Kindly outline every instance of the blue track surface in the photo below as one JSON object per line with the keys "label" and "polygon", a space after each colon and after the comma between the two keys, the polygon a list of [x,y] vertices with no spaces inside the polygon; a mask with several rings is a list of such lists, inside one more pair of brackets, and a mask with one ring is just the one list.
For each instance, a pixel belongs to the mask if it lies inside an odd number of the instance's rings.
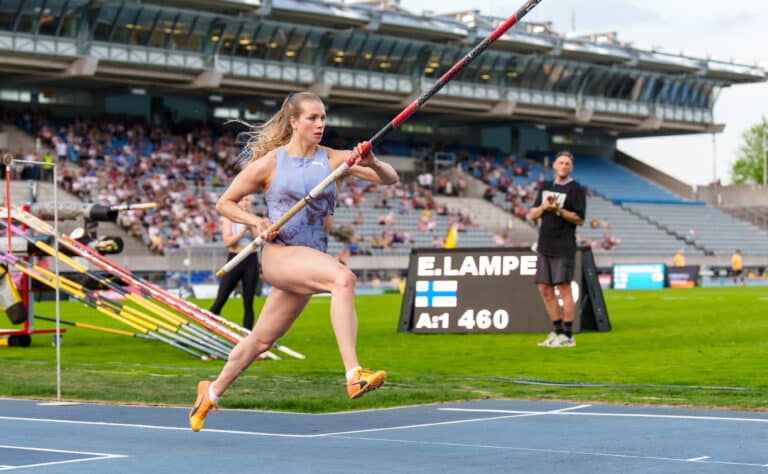
{"label": "blue track surface", "polygon": [[576,405],[564,403],[507,400],[454,403],[381,410],[314,415],[224,409],[210,414],[202,432],[193,434],[187,427],[187,408],[146,407],[91,404],[51,406],[28,400],[0,400],[0,471],[20,470],[50,473],[190,473],[247,472],[314,473],[368,472],[441,474],[454,472],[587,473],[768,473],[768,413],[714,411],[608,405]]}

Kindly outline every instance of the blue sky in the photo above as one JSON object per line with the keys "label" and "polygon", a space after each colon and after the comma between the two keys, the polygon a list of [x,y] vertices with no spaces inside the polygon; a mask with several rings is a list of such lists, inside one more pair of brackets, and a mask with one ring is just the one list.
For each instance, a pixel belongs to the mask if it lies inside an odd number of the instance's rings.
{"label": "blue sky", "polygon": [[[576,33],[617,32],[621,41],[631,43],[640,48],[662,46],[664,51],[703,57],[710,56],[723,59],[733,59],[746,64],[760,63],[764,69],[768,68],[768,0],[732,0],[725,2],[689,0],[544,0],[526,19],[533,21],[551,21],[557,32],[570,32],[574,23]],[[768,116],[768,83],[730,87],[723,90],[715,107],[715,121],[726,124],[725,132],[717,135],[715,148],[710,134],[650,139],[621,140],[618,144],[620,149],[690,184],[698,185],[710,182],[715,175],[725,183],[730,181],[730,165],[736,158],[742,135],[749,127],[760,122],[763,116]],[[415,13],[425,10],[442,13],[466,10],[467,0],[401,0],[401,6]],[[505,18],[513,14],[525,0],[475,0],[472,4],[482,13]]]}

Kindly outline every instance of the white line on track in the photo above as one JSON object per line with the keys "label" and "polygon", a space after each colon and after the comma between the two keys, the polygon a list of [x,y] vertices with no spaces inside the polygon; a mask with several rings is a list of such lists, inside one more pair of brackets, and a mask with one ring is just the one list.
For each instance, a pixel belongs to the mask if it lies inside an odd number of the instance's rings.
{"label": "white line on track", "polygon": [[[438,408],[437,411],[496,414],[500,415],[438,422],[365,429],[326,433],[306,434],[277,433],[219,429],[205,429],[204,432],[212,433],[287,438],[318,438],[345,435],[424,428],[469,423],[474,423],[535,416],[597,416],[623,418],[638,418],[680,420],[722,421],[752,423],[768,423],[768,418],[750,418],[707,416],[619,413],[585,412],[577,412],[573,410],[590,407],[592,405],[579,405],[577,406],[545,411],[534,411],[479,409],[449,408]],[[189,431],[189,427],[152,425],[91,421],[21,417],[14,417],[0,416],[0,420],[98,426],[174,431]]]}
{"label": "white line on track", "polygon": [[339,436],[336,438],[355,440],[385,442],[459,448],[477,448],[553,454],[561,454],[571,456],[576,456],[574,455],[614,458],[630,459],[652,461],[683,462],[695,462],[701,464],[710,464],[749,467],[768,467],[768,465],[753,463],[729,461],[712,461],[652,456],[586,451],[549,449],[545,448],[529,448],[510,446],[444,442],[420,441],[396,439],[344,436]]}
{"label": "white line on track", "polygon": [[624,413],[579,412],[561,410],[557,410],[542,412],[537,412],[514,410],[472,409],[450,408],[440,408],[437,410],[446,411],[487,413],[510,414],[558,415],[569,416],[593,416],[614,417],[663,419],[684,420],[723,421],[760,423],[768,423],[768,418],[725,417],[719,416],[674,415],[654,414]]}
{"label": "white line on track", "polygon": [[80,455],[85,455],[89,457],[59,461],[55,461],[43,463],[16,465],[0,465],[0,471],[6,471],[37,467],[74,463],[101,460],[125,458],[129,456],[118,454],[87,452],[83,451],[62,450],[45,448],[39,448],[22,446],[0,445],[0,448],[30,451],[35,451],[53,453],[60,453]]}
{"label": "white line on track", "polygon": [[[298,438],[318,438],[350,434],[377,432],[457,424],[536,416],[551,413],[549,412],[527,412],[527,413],[488,417],[409,425],[402,425],[390,427],[355,430],[307,435],[300,434],[274,433],[234,430],[212,429],[205,429],[204,432],[213,433],[271,437]],[[182,427],[136,424],[71,420],[0,416],[0,420],[51,423],[130,428],[177,431],[190,431],[189,427]]]}
{"label": "white line on track", "polygon": [[686,459],[686,461],[694,462],[701,461],[708,459],[710,459],[710,456],[703,456],[699,457]]}

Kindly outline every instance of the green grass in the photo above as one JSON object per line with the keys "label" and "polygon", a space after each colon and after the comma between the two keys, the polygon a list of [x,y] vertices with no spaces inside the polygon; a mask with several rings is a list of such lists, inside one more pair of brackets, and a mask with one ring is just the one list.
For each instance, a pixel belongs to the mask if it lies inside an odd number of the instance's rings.
{"label": "green grass", "polygon": [[[399,295],[360,296],[356,299],[360,323],[358,343],[360,360],[369,367],[386,369],[390,375],[384,388],[355,401],[347,400],[343,386],[343,371],[328,317],[329,298],[315,297],[281,343],[306,354],[308,359],[257,362],[240,377],[223,399],[223,407],[253,408],[310,412],[322,412],[484,398],[519,398],[762,409],[768,408],[768,381],[764,375],[768,351],[768,314],[765,310],[768,288],[751,287],[649,291],[605,291],[605,298],[613,330],[606,333],[587,332],[577,335],[577,348],[553,349],[536,347],[543,334],[464,335],[418,335],[397,332],[401,299]],[[214,378],[224,363],[220,361],[203,362],[164,344],[67,327],[62,348],[62,395],[65,399],[154,404],[188,405],[193,399],[197,380]],[[50,398],[56,397],[55,354],[50,335],[38,335],[30,348],[0,347],[0,396]],[[76,303],[63,303],[62,318],[115,327],[110,320]],[[237,321],[241,313],[241,301],[233,299],[225,308],[225,315]],[[37,303],[37,314],[54,316],[52,303]],[[569,385],[526,384],[527,380]],[[52,327],[50,323],[38,322],[38,327]],[[205,308],[211,301],[200,301]]]}

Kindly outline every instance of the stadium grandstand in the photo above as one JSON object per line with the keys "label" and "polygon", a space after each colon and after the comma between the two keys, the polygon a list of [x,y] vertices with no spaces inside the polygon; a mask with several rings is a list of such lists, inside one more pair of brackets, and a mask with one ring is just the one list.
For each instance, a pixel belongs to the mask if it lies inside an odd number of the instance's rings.
{"label": "stadium grandstand", "polygon": [[[62,163],[59,179],[65,199],[115,204],[140,201],[158,201],[157,212],[128,212],[104,232],[121,235],[127,244],[117,261],[130,264],[135,271],[200,272],[208,279],[227,254],[220,241],[214,203],[239,166],[241,121],[254,124],[272,115],[288,92],[309,89],[323,98],[329,110],[325,142],[339,148],[369,137],[432,84],[503,20],[472,11],[419,15],[402,9],[396,1],[335,3],[304,0],[142,1],[98,0],[3,0],[0,4],[0,102],[2,106],[0,148],[38,161],[50,156]],[[412,246],[441,246],[450,225],[459,226],[458,246],[531,245],[537,232],[526,216],[540,180],[547,179],[554,154],[565,147],[576,154],[574,177],[589,190],[587,222],[578,237],[594,249],[599,268],[619,262],[669,261],[682,248],[691,264],[728,267],[733,249],[742,248],[746,266],[765,268],[768,263],[768,235],[764,214],[751,206],[768,206],[764,190],[713,186],[695,189],[617,150],[617,139],[720,132],[725,125],[714,121],[713,109],[722,88],[767,80],[766,70],[758,66],[637,48],[612,33],[577,36],[554,31],[549,23],[524,22],[508,31],[412,117],[377,146],[376,153],[399,170],[405,182],[389,188],[363,187],[354,180],[345,180],[334,221],[334,239],[329,248],[358,273],[404,271]],[[17,185],[12,200],[27,200],[26,187]]]}

